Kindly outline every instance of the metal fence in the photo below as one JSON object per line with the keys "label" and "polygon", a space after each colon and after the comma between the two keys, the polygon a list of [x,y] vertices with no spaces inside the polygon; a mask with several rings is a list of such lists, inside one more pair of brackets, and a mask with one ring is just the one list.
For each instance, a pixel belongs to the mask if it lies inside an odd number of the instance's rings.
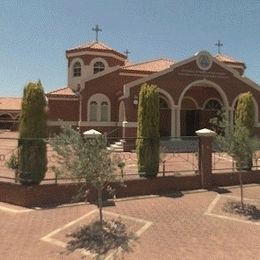
{"label": "metal fence", "polygon": [[[214,143],[213,144],[212,163],[212,172],[213,174],[217,174],[225,172],[237,172],[237,164],[234,158],[230,155],[221,149],[221,148],[216,142]],[[252,165],[251,169],[252,171],[256,170],[260,170],[260,149],[256,151],[255,151],[252,156]]]}
{"label": "metal fence", "polygon": [[[160,140],[160,154],[159,171],[157,176],[167,176],[171,175],[178,176],[182,176],[198,174],[198,137],[184,137],[180,138],[170,137],[169,138]],[[108,149],[110,149],[113,156],[117,158],[117,161],[123,162],[124,167],[118,167],[119,174],[123,174],[124,179],[134,179],[139,178],[138,169],[138,160],[136,150],[136,138],[128,138],[124,140],[119,138],[117,139],[108,139]],[[17,182],[19,177],[19,171],[9,168],[8,165],[13,154],[17,153],[18,149],[18,134],[15,132],[0,132],[0,181],[13,182]],[[65,176],[58,176],[51,168],[57,164],[57,157],[52,147],[48,144],[48,140],[46,140],[47,144],[47,149],[48,169],[42,183],[63,183],[76,181],[75,179]],[[116,145],[116,142],[120,149],[111,149],[111,146]],[[123,146],[127,152],[122,150]]]}
{"label": "metal fence", "polygon": [[[166,138],[161,138],[159,152],[160,150],[160,156],[159,171],[157,176],[167,176],[171,175],[178,176],[191,175],[198,174],[198,137],[183,137],[179,138],[173,137],[168,137]],[[127,138],[123,140],[119,141],[115,141],[113,145],[110,139],[109,141],[111,149],[114,153],[118,155],[119,159],[125,163],[124,174],[125,178],[138,177],[138,158],[136,150],[136,143],[139,139],[135,138]],[[122,152],[123,147],[128,152]],[[119,148],[121,142],[121,151]]]}

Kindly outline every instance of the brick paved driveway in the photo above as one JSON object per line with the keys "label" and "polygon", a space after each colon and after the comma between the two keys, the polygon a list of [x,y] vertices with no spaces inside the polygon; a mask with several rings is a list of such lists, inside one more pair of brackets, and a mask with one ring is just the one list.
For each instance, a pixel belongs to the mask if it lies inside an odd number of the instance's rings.
{"label": "brick paved driveway", "polygon": [[[135,244],[133,248],[133,252],[126,253],[124,259],[142,260],[149,259],[149,260],[158,259],[166,260],[171,259],[260,259],[260,225],[248,224],[204,215],[208,207],[217,195],[217,192],[211,192],[205,191],[201,192],[178,194],[181,196],[165,196],[149,197],[137,199],[127,199],[116,202],[116,206],[106,207],[105,210],[138,218],[153,222],[153,223],[141,236]],[[0,234],[0,259],[80,259],[80,255],[77,252],[69,255],[60,254],[63,250],[62,248],[40,240],[45,235],[95,209],[94,205],[81,205],[59,208],[47,209],[16,213],[21,208],[11,207],[11,211],[7,211],[2,209],[3,204],[0,204],[0,221],[1,225]],[[260,199],[260,185],[252,185],[245,188],[245,198]],[[232,195],[239,196],[239,190],[237,187],[230,189]]]}

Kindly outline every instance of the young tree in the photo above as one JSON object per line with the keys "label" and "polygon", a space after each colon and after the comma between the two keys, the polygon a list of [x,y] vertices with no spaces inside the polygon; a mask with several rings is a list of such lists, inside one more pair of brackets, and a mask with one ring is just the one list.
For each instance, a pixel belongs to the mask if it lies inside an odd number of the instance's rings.
{"label": "young tree", "polygon": [[140,176],[151,177],[156,176],[158,172],[160,156],[159,153],[160,138],[159,129],[159,93],[157,87],[154,85],[143,84],[140,91],[139,95],[138,112],[138,119],[137,136],[136,147],[138,158],[138,168]]}
{"label": "young tree", "polygon": [[[54,170],[60,174],[68,174],[75,178],[80,182],[84,182],[86,187],[88,184],[97,190],[98,198],[98,204],[101,230],[103,227],[103,215],[102,211],[103,207],[103,193],[105,189],[107,189],[109,184],[118,180],[118,174],[116,170],[116,164],[111,156],[111,152],[107,149],[105,140],[100,136],[93,138],[83,138],[78,132],[67,126],[62,126],[62,133],[49,140],[54,150],[58,154],[59,160],[58,166]],[[85,194],[88,192],[85,189]]]}
{"label": "young tree", "polygon": [[[252,138],[254,135],[255,112],[252,94],[249,92],[240,95],[237,105],[235,113],[235,127],[238,126],[243,127],[247,130],[248,134],[247,132],[248,137]],[[247,154],[243,161],[244,162],[243,169],[247,170],[251,170],[253,164],[252,161],[252,153],[247,153]]]}
{"label": "young tree", "polygon": [[235,161],[238,172],[239,180],[240,184],[241,204],[242,209],[244,209],[243,194],[243,186],[242,171],[251,169],[252,165],[252,156],[254,152],[257,148],[257,140],[253,137],[254,111],[252,96],[250,93],[243,93],[239,98],[237,108],[235,112],[234,126],[226,119],[224,111],[222,113],[221,120],[218,118],[213,119],[212,123],[220,129],[222,129],[217,137],[217,142],[221,150],[229,154]]}
{"label": "young tree", "polygon": [[44,179],[47,168],[47,157],[46,144],[44,138],[47,138],[47,117],[46,108],[47,104],[44,92],[42,85],[40,81],[36,82],[38,83],[30,82],[25,86],[23,95],[21,115],[19,127],[19,154],[18,169],[20,182],[23,184],[38,184]]}

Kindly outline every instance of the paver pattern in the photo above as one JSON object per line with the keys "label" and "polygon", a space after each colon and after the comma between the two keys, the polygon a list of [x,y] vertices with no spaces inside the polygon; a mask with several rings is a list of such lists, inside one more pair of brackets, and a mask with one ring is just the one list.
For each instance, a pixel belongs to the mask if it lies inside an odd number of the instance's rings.
{"label": "paver pattern", "polygon": [[[260,259],[260,226],[252,225],[229,220],[215,218],[204,214],[210,204],[215,198],[218,193],[211,191],[197,191],[189,193],[180,193],[161,196],[145,197],[137,199],[131,198],[117,201],[115,206],[106,207],[105,210],[116,213],[147,220],[153,223],[134,244],[132,252],[124,253],[124,259],[131,260],[153,260],[162,259],[166,260],[201,259]],[[0,221],[1,225],[0,234],[1,239],[0,248],[1,259],[80,259],[80,255],[76,253],[67,255],[63,253],[61,248],[41,240],[45,235],[62,226],[82,216],[96,208],[94,205],[79,205],[66,207],[45,209],[19,213],[19,208],[14,212],[1,210],[1,207],[11,205],[0,204]],[[260,199],[260,185],[248,185],[245,189],[245,197],[251,199]],[[239,187],[228,188],[230,195],[239,196]]]}

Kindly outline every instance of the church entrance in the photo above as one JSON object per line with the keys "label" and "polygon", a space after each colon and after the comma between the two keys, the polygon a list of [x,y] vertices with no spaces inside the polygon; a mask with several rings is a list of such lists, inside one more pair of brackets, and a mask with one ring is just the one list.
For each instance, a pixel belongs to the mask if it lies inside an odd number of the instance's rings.
{"label": "church entrance", "polygon": [[160,127],[159,132],[160,130],[160,136],[162,137],[166,137],[171,136],[171,109],[170,109],[167,101],[165,97],[160,96]]}
{"label": "church entrance", "polygon": [[202,84],[204,85],[195,85],[186,91],[184,96],[181,102],[180,121],[180,132],[181,136],[195,136],[197,130],[204,128],[211,129],[217,131],[216,127],[214,124],[213,119],[219,118],[220,113],[223,108],[223,100],[219,92],[214,88],[208,85]]}
{"label": "church entrance", "polygon": [[198,110],[198,106],[196,100],[190,97],[184,97],[182,104],[181,117],[181,136],[194,136],[196,131],[199,129],[200,121],[200,110]]}
{"label": "church entrance", "polygon": [[181,113],[182,122],[181,133],[182,136],[194,136],[196,131],[199,129],[200,115],[200,111],[198,110],[182,110]]}

